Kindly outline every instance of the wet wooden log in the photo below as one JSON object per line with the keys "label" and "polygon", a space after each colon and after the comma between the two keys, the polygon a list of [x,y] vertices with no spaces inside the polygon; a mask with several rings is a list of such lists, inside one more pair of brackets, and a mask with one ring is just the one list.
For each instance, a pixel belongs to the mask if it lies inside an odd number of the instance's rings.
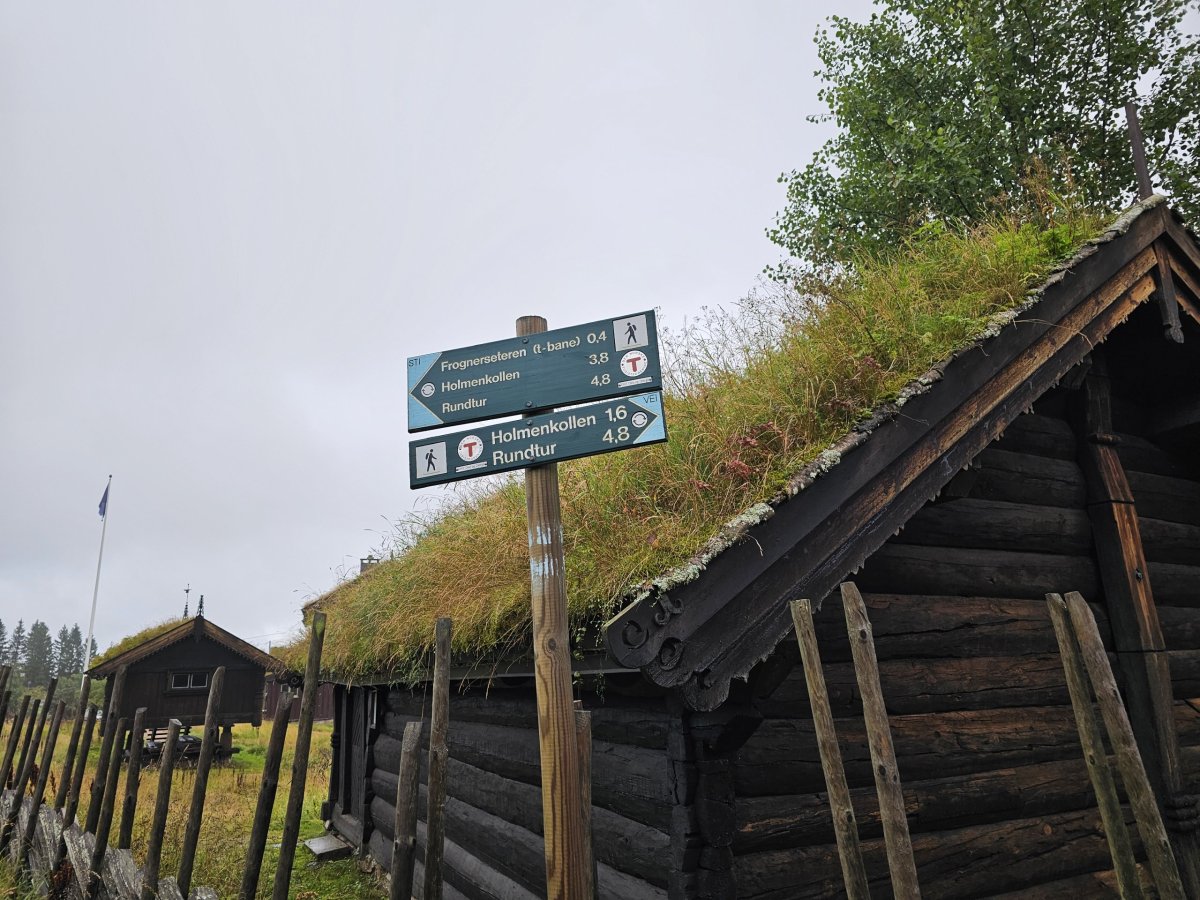
{"label": "wet wooden log", "polygon": [[1143,517],[1196,526],[1200,524],[1200,483],[1193,480],[1131,471],[1128,475],[1128,480],[1133,493],[1139,517]]}
{"label": "wet wooden log", "polygon": [[1091,552],[1092,539],[1089,519],[1085,509],[1017,503],[968,497],[927,506],[909,521],[894,541],[898,543],[940,547],[974,548],[1084,556]]}
{"label": "wet wooden log", "polygon": [[225,667],[219,666],[213,671],[208,697],[200,752],[196,764],[191,802],[182,845],[179,871],[176,879],[181,892],[186,896],[190,891],[196,850],[201,829],[207,790],[207,784],[217,744],[219,727],[218,720],[222,698]]}
{"label": "wet wooden log", "polygon": [[254,816],[239,895],[240,900],[255,900],[263,857],[278,785],[284,744],[294,698],[281,694],[272,724],[272,729],[264,761],[264,767],[256,809]]}
{"label": "wet wooden log", "polygon": [[1073,460],[1056,459],[989,448],[980,453],[976,460],[980,472],[970,492],[971,498],[1080,509],[1085,508],[1086,492],[1081,471]]}
{"label": "wet wooden log", "polygon": [[68,793],[86,713],[88,709],[91,681],[90,675],[83,676],[77,709],[74,714],[72,728],[62,769],[62,773],[54,804],[55,810],[61,810],[65,805]]}
{"label": "wet wooden log", "polygon": [[325,635],[326,615],[318,610],[313,614],[303,693],[301,699],[301,709],[293,758],[289,799],[285,815],[284,826],[272,893],[274,900],[287,900],[298,837],[307,777],[313,720],[319,684],[321,654]]}
{"label": "wet wooden log", "polygon": [[[177,747],[181,723],[175,718],[169,722],[166,740],[159,757],[159,774],[157,795],[150,828],[148,844],[139,900],[155,900],[161,890],[159,875],[162,848],[170,802]],[[172,886],[178,892],[177,884],[171,879]]]}
{"label": "wet wooden log", "polygon": [[421,727],[420,722],[411,722],[406,725],[402,742],[402,755],[395,793],[394,824],[391,863],[390,900],[410,900],[413,886],[416,858],[420,758],[419,760]]}
{"label": "wet wooden log", "polygon": [[1016,418],[992,446],[996,449],[1073,461],[1075,457],[1075,444],[1074,433],[1066,420],[1049,415],[1034,413],[1027,413]]}
{"label": "wet wooden log", "polygon": [[131,845],[133,827],[139,789],[143,747],[144,721],[147,707],[139,707],[135,712],[129,739],[129,757],[126,775],[124,797],[117,845],[118,849],[129,849]]}

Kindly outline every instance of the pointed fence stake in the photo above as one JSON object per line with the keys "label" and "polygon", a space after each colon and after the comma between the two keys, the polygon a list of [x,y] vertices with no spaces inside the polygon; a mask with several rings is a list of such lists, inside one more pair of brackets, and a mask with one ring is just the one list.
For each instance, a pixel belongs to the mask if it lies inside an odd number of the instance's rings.
{"label": "pointed fence stake", "polygon": [[1134,855],[1124,816],[1094,710],[1083,661],[1074,628],[1068,618],[1067,606],[1061,595],[1050,593],[1046,597],[1064,669],[1084,757],[1096,796],[1116,875],[1121,898],[1141,898],[1142,892]]}
{"label": "pointed fence stake", "polygon": [[254,900],[256,893],[273,809],[278,787],[283,749],[294,698],[284,696],[281,692],[272,724],[272,729],[264,761],[264,766],[257,805],[255,812],[239,896],[240,900]]}
{"label": "pointed fence stake", "polygon": [[16,714],[8,738],[8,742],[2,764],[0,764],[0,789],[4,788],[8,782],[14,756],[19,743],[21,733],[30,702],[30,694],[23,697]]}
{"label": "pointed fence stake", "polygon": [[397,786],[389,900],[411,900],[415,869],[420,762],[419,755],[422,726],[421,722],[408,722],[404,728]]}
{"label": "pointed fence stake", "polygon": [[311,634],[291,776],[289,799],[273,887],[273,900],[287,900],[299,831],[306,785],[313,720],[317,694],[319,690],[320,662],[325,632],[326,614],[317,610],[313,615]]}
{"label": "pointed fence stake", "polygon": [[886,850],[893,891],[897,900],[908,900],[921,897],[908,826],[900,777],[897,766],[888,718],[881,688],[872,630],[861,594],[853,583],[848,582],[840,585],[845,617],[853,658],[856,678],[862,699],[869,749],[878,796]]}
{"label": "pointed fence stake", "polygon": [[121,748],[129,723],[127,718],[121,718],[112,730],[114,737],[114,745],[110,760],[109,770],[104,782],[105,787],[95,833],[95,841],[90,865],[87,895],[89,899],[98,896],[103,881],[102,876],[104,859],[108,848],[108,840],[115,808],[115,801],[120,774]]}
{"label": "pointed fence stake", "polygon": [[870,895],[859,839],[856,819],[846,779],[817,643],[810,599],[802,599],[789,603],[799,648],[821,760],[826,783],[844,883],[849,900],[869,900]]}
{"label": "pointed fence stake", "polygon": [[427,837],[424,861],[424,900],[441,900],[443,893],[442,861],[444,849],[446,782],[448,755],[447,737],[449,713],[449,671],[452,624],[450,618],[439,618],[436,623],[435,640],[435,658],[431,712],[431,725],[428,764]]}
{"label": "pointed fence stake", "polygon": [[44,707],[39,715],[40,699],[35,699],[30,713],[14,782],[14,800],[13,805],[0,823],[0,855],[5,854],[8,850],[27,784],[29,770],[36,753],[34,746],[39,742],[44,720]]}
{"label": "pointed fence stake", "polygon": [[127,666],[122,666],[115,675],[109,702],[101,722],[101,745],[87,813],[83,828],[87,832],[95,833],[105,790],[105,781],[110,768],[109,762],[112,752],[115,726],[118,721],[122,699],[124,683],[127,675]]}
{"label": "pointed fence stake", "polygon": [[215,753],[219,730],[219,715],[226,667],[220,666],[213,673],[208,696],[202,744],[196,766],[192,797],[181,853],[180,869],[177,878],[180,891],[186,899],[189,895],[197,845],[199,840],[206,797],[208,779]]}
{"label": "pointed fence stake", "polygon": [[1069,592],[1065,598],[1071,621],[1116,758],[1122,781],[1134,812],[1156,886],[1163,900],[1182,900],[1185,896],[1178,867],[1121,697],[1093,615],[1080,592]]}
{"label": "pointed fence stake", "polygon": [[140,784],[144,729],[144,718],[147,711],[147,707],[140,707],[136,710],[130,733],[129,742],[129,758],[125,783],[125,793],[117,845],[118,849],[130,849],[132,840],[132,833]]}
{"label": "pointed fence stake", "polygon": [[54,804],[55,810],[60,810],[64,807],[69,789],[75,758],[77,752],[90,692],[90,676],[84,674],[80,694],[78,707],[74,714],[74,720],[62,769],[62,773]]}
{"label": "pointed fence stake", "polygon": [[145,865],[143,869],[142,887],[139,900],[156,900],[158,893],[161,852],[169,808],[177,745],[181,724],[177,718],[169,721],[166,741],[159,758],[159,773],[158,788],[150,831]]}
{"label": "pointed fence stake", "polygon": [[24,873],[28,865],[28,857],[34,841],[46,787],[58,738],[65,707],[64,701],[60,700],[56,703],[51,726],[45,745],[32,799],[31,811],[18,845],[18,870]]}
{"label": "pointed fence stake", "polygon": [[75,766],[70,778],[70,785],[63,813],[61,835],[50,868],[51,873],[57,872],[66,855],[65,833],[75,822],[87,763],[98,712],[97,705],[89,703],[75,762]]}

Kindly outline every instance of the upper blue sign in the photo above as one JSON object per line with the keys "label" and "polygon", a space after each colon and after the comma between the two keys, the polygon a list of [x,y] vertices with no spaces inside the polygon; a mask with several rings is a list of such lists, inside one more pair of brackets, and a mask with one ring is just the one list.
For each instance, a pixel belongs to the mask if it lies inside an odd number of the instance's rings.
{"label": "upper blue sign", "polygon": [[446,426],[657,390],[662,386],[655,318],[652,310],[631,315],[463,348],[408,358],[409,432],[416,432]]}

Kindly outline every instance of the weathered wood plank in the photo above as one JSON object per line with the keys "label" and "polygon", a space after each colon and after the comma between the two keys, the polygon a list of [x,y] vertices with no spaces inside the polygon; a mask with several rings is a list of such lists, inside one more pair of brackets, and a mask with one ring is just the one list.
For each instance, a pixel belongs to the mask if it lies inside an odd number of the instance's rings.
{"label": "weathered wood plank", "polygon": [[1031,553],[1021,553],[979,549],[933,548],[888,543],[873,555],[856,580],[865,590],[936,594],[1008,597],[1044,594],[1071,584],[1086,596],[1095,596],[1098,588],[1098,576],[1094,560],[1089,557]]}
{"label": "weathered wood plank", "polygon": [[1028,504],[968,497],[927,506],[909,521],[892,542],[927,546],[992,549],[1082,556],[1090,553],[1092,544],[1091,526],[1086,512],[1082,509]]}
{"label": "weathered wood plank", "polygon": [[1024,504],[1082,509],[1085,505],[1086,493],[1081,472],[1074,460],[1054,459],[988,447],[975,458],[980,472],[971,491],[971,498]]}

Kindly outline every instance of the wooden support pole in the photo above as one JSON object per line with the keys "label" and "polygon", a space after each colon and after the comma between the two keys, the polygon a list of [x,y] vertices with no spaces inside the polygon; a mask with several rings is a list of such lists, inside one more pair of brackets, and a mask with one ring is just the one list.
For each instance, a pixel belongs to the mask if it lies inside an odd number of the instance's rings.
{"label": "wooden support pole", "polygon": [[861,692],[868,744],[878,796],[887,857],[894,895],[899,900],[909,900],[920,896],[900,777],[896,762],[890,727],[880,683],[872,630],[861,594],[852,582],[841,584],[841,593],[857,683]]}
{"label": "wooden support pole", "polygon": [[273,720],[271,733],[265,757],[262,778],[239,895],[240,900],[254,900],[256,893],[273,809],[278,787],[283,749],[293,701],[292,697],[281,692]]}
{"label": "wooden support pole", "polygon": [[318,611],[313,613],[311,634],[291,776],[289,798],[273,887],[273,900],[287,900],[298,837],[306,784],[313,721],[317,695],[319,690],[320,662],[326,626],[326,614]]}
{"label": "wooden support pole", "polygon": [[7,715],[11,700],[12,694],[12,690],[4,690],[0,699],[0,734],[3,734],[4,727],[7,722]]}
{"label": "wooden support pole", "polygon": [[583,709],[582,700],[574,700],[575,733],[579,763],[580,787],[580,802],[582,814],[583,844],[584,851],[583,862],[588,880],[585,887],[588,899],[597,897],[598,874],[592,837],[593,827],[592,792],[592,712]]}
{"label": "wooden support pole", "polygon": [[452,623],[449,618],[439,618],[436,623],[435,638],[435,654],[428,767],[427,835],[424,862],[424,900],[441,900],[443,893],[442,865],[444,846],[446,787],[448,756],[449,688],[449,670]]}
{"label": "wooden support pole", "polygon": [[389,900],[411,900],[416,858],[416,850],[420,762],[419,757],[422,724],[418,722],[409,722],[404,727],[396,797],[394,833]]}
{"label": "wooden support pole", "polygon": [[159,873],[163,840],[168,816],[178,740],[181,724],[179,720],[173,719],[169,722],[166,742],[159,757],[159,774],[157,795],[149,835],[148,845],[139,900],[156,900],[158,895]]}
{"label": "wooden support pole", "polygon": [[856,819],[846,779],[817,643],[810,599],[802,599],[789,603],[799,646],[815,731],[828,793],[842,873],[849,900],[869,900],[870,894],[860,846]]}
{"label": "wooden support pole", "polygon": [[20,737],[30,702],[30,694],[23,697],[16,714],[10,731],[3,761],[0,765],[0,789],[7,785],[16,750],[19,744]]}
{"label": "wooden support pole", "polygon": [[[58,738],[65,707],[64,701],[60,700],[56,704],[49,733],[45,744],[32,798],[31,812],[18,844],[18,869],[23,872],[27,866],[29,853],[32,848],[44,795]],[[16,795],[19,801],[21,795]]]}
{"label": "wooden support pole", "polygon": [[100,806],[102,802],[112,749],[114,736],[113,732],[118,719],[124,684],[127,674],[127,666],[122,666],[114,677],[108,704],[101,722],[101,745],[87,813],[83,826],[85,831],[94,834],[100,813]]}
{"label": "wooden support pole", "polygon": [[[572,663],[570,653],[563,541],[557,467],[554,463],[526,468],[525,482],[530,560],[534,663],[538,713],[547,900],[586,898],[586,878],[577,861],[583,858],[582,815],[578,790],[579,776],[574,734],[572,695]],[[541,316],[525,316],[517,320],[517,336],[524,337],[546,331],[547,323]]]}
{"label": "wooden support pole", "polygon": [[147,711],[147,707],[139,707],[135,712],[129,739],[129,757],[125,783],[125,791],[117,845],[118,849],[130,849],[132,841],[132,835],[138,795],[140,787],[140,776],[143,746],[144,718]]}
{"label": "wooden support pole", "polygon": [[1106,727],[1126,792],[1130,800],[1159,894],[1165,900],[1182,900],[1185,896],[1180,875],[1138,747],[1094,618],[1081,594],[1071,591],[1065,598],[1071,621]]}
{"label": "wooden support pole", "polygon": [[65,757],[62,768],[62,772],[54,804],[55,810],[60,810],[64,807],[69,789],[75,758],[77,752],[86,711],[88,710],[91,679],[89,675],[84,675],[80,692],[78,706],[74,714],[74,719]]}
{"label": "wooden support pole", "polygon": [[1046,598],[1062,661],[1084,757],[1097,799],[1104,830],[1114,865],[1120,896],[1125,900],[1142,896],[1136,861],[1099,726],[1096,719],[1083,661],[1073,627],[1069,621],[1066,603],[1060,595],[1051,593]]}
{"label": "wooden support pole", "polygon": [[[79,802],[98,711],[97,705],[89,703],[73,770],[70,776],[70,783],[62,818],[62,835],[74,824]],[[60,837],[50,868],[51,872],[57,872],[66,854],[65,838]],[[68,775],[64,771],[64,779]]]}
{"label": "wooden support pole", "polygon": [[196,766],[192,797],[181,852],[180,866],[177,879],[180,890],[185,898],[189,895],[197,845],[199,840],[207,791],[207,784],[219,735],[219,718],[225,672],[225,667],[219,666],[213,673],[209,691],[201,747]]}
{"label": "wooden support pole", "polygon": [[[5,665],[0,667],[0,694],[7,690],[11,674],[11,666]],[[3,726],[3,717],[0,715],[0,730]]]}
{"label": "wooden support pole", "polygon": [[[45,716],[39,714],[40,699],[35,699],[28,720],[19,760],[14,780],[14,795],[16,799],[8,812],[0,823],[0,856],[7,852],[27,784],[28,770],[35,755],[33,748],[34,744],[40,742],[40,735]],[[38,735],[35,742],[35,730]]]}
{"label": "wooden support pole", "polygon": [[114,737],[114,745],[110,757],[109,771],[104,781],[105,787],[95,833],[95,841],[89,871],[87,895],[89,899],[98,896],[102,882],[103,863],[108,847],[108,840],[115,809],[115,801],[120,774],[121,756],[121,748],[129,723],[127,718],[121,718],[111,730]]}

